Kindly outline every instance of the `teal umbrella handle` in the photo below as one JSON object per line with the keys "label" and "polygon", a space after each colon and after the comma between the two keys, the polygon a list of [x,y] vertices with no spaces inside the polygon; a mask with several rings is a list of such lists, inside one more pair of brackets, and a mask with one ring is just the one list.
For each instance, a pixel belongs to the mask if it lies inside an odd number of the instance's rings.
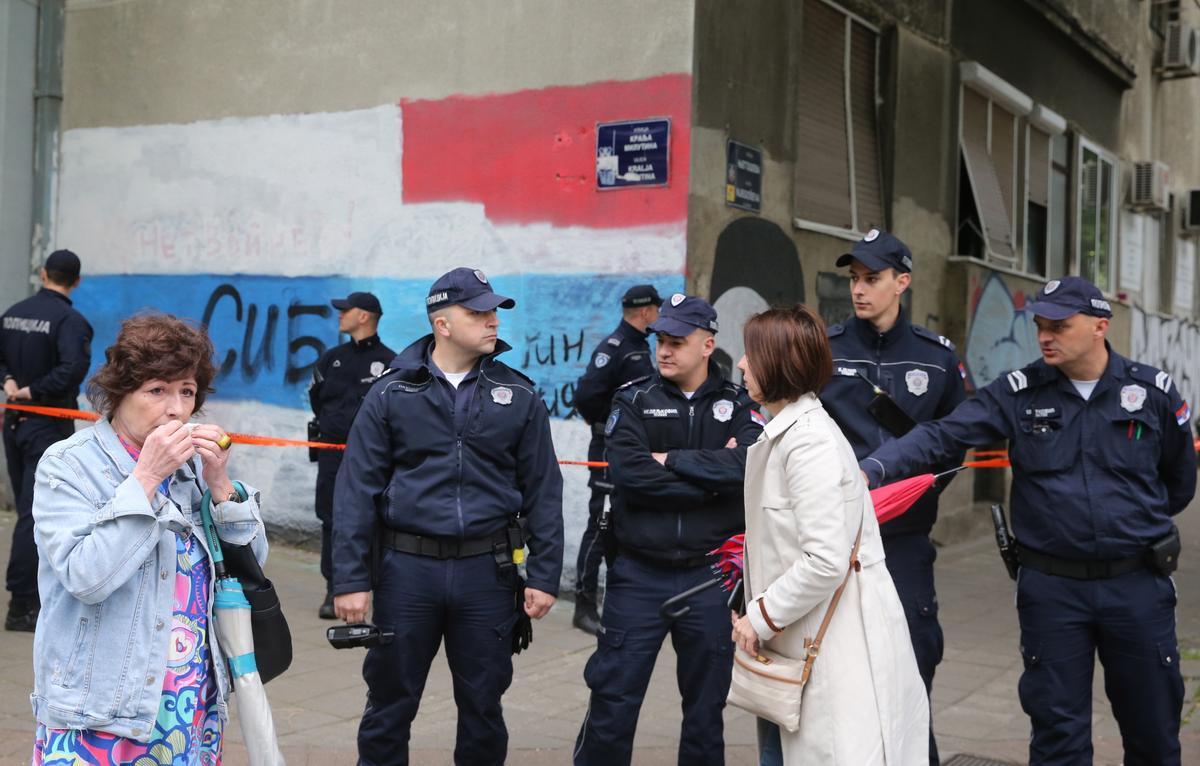
{"label": "teal umbrella handle", "polygon": [[[225,568],[223,554],[220,541],[216,531],[211,512],[212,502],[212,496],[210,490],[205,490],[201,502],[201,513],[204,530],[208,542],[209,552],[217,578],[222,579],[228,577]],[[237,481],[233,481],[234,488],[238,495],[239,502],[243,502],[248,498],[248,494],[242,484]]]}

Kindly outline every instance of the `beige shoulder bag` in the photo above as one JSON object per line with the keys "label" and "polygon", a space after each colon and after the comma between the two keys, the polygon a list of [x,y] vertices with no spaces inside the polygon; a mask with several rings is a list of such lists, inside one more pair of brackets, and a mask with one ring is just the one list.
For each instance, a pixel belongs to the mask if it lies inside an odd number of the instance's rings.
{"label": "beige shoulder bag", "polygon": [[858,555],[862,528],[860,522],[846,575],[833,595],[815,637],[804,640],[805,654],[800,658],[791,658],[761,647],[756,658],[735,647],[731,684],[727,703],[775,723],[790,732],[798,731],[803,691],[807,683],[831,619],[852,573],[860,569]]}

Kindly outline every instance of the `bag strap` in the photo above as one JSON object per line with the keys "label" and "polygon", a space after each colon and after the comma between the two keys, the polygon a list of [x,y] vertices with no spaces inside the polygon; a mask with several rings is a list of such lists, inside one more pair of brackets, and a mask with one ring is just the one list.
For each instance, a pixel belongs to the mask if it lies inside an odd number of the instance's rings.
{"label": "bag strap", "polygon": [[[211,509],[214,504],[210,490],[206,489],[202,496],[200,509],[204,531],[208,544],[210,557],[213,563],[214,569],[218,577],[223,577],[225,571],[224,558],[220,542],[211,513]],[[239,501],[244,502],[249,496],[242,484],[234,480],[232,483],[239,497]]]}
{"label": "bag strap", "polygon": [[832,596],[830,604],[824,616],[814,639],[806,648],[806,656],[801,675],[801,684],[807,683],[812,667],[819,652],[821,644],[828,628],[835,610],[853,572],[859,571],[861,567],[858,560],[862,529],[861,521],[855,540],[846,574],[842,582]]}

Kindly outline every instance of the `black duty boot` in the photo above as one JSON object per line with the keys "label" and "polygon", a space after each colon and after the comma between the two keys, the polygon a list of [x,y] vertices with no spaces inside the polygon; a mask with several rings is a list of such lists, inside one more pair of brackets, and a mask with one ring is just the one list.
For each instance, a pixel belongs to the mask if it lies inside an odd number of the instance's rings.
{"label": "black duty boot", "polygon": [[575,608],[572,622],[575,627],[593,636],[598,633],[600,626],[600,619],[597,609],[595,595],[576,592],[575,597]]}
{"label": "black duty boot", "polygon": [[35,631],[38,614],[40,610],[40,605],[33,603],[28,603],[15,599],[10,601],[4,627],[7,631],[30,632]]}
{"label": "black duty boot", "polygon": [[319,618],[329,620],[336,618],[333,602],[333,595],[327,592],[325,599],[319,609],[318,614]]}

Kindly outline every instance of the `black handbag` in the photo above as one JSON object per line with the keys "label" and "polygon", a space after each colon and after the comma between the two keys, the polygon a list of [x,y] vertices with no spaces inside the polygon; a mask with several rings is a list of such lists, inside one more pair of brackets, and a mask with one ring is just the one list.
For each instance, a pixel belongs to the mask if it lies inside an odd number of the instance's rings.
{"label": "black handbag", "polygon": [[[251,621],[257,670],[263,682],[268,682],[287,670],[293,660],[293,651],[291,634],[276,591],[272,583],[267,577],[249,545],[235,545],[222,541],[218,541],[224,560],[225,575],[237,578],[251,607]],[[240,482],[234,481],[234,485],[242,503],[249,495]],[[210,492],[205,491],[201,507],[211,506],[212,500]]]}

